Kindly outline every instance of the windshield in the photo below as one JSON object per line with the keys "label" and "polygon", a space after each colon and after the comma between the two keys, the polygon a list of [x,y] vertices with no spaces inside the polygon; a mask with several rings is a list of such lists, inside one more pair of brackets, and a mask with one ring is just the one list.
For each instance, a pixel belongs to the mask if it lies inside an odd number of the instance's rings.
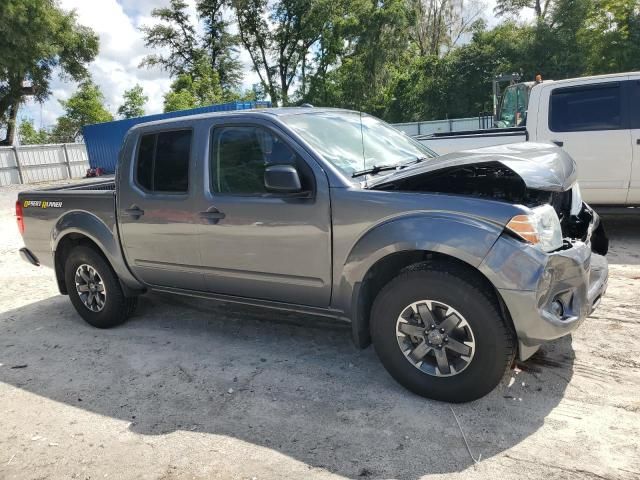
{"label": "windshield", "polygon": [[434,152],[377,118],[356,112],[328,111],[305,114],[287,115],[280,118],[308,143],[327,161],[332,163],[349,177],[355,172],[382,166],[393,166],[435,156]]}

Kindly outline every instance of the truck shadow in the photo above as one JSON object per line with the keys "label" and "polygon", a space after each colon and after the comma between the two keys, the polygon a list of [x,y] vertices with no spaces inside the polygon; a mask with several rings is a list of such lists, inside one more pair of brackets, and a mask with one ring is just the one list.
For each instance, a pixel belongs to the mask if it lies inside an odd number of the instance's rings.
{"label": "truck shadow", "polygon": [[126,325],[105,332],[88,326],[74,312],[66,297],[57,296],[0,314],[0,381],[44,397],[111,418],[132,422],[128,428],[143,435],[159,435],[178,430],[224,435],[274,450],[312,466],[351,478],[418,478],[426,474],[458,472],[474,464],[461,435],[462,428],[473,456],[485,459],[514,446],[538,430],[549,413],[558,405],[573,374],[573,353],[570,337],[546,346],[544,352],[506,376],[501,385],[485,398],[467,404],[453,405],[426,400],[404,390],[385,372],[371,348],[360,352],[351,345],[347,326],[311,318],[152,294],[143,298],[138,312]]}
{"label": "truck shadow", "polygon": [[637,214],[633,215],[611,215],[603,216],[602,219],[605,229],[610,240],[610,249],[607,258],[609,264],[636,265],[640,264],[640,215]]}

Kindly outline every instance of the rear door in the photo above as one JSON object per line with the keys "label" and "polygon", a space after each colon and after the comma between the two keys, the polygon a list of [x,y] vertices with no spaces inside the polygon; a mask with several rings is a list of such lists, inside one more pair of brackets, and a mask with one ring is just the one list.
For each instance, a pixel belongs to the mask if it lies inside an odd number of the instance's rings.
{"label": "rear door", "polygon": [[628,93],[629,117],[631,137],[631,147],[633,151],[633,160],[627,200],[627,204],[636,205],[640,205],[640,74],[635,74],[630,76],[628,84]]}
{"label": "rear door", "polygon": [[548,117],[541,116],[537,129],[537,138],[542,141],[551,141],[559,145],[573,157],[578,167],[578,177],[583,197],[590,204],[625,204],[627,197],[632,160],[630,132],[626,123],[623,85],[626,78],[622,76],[621,80],[599,79],[568,86],[556,86],[551,84],[545,88],[548,96]]}
{"label": "rear door", "polygon": [[[210,132],[207,175],[204,182],[205,191],[198,209],[203,217],[200,232],[203,271],[207,288],[210,292],[297,304],[325,307],[329,305],[331,292],[331,219],[328,181],[324,172],[314,160],[282,130],[266,121],[254,120],[250,123],[221,119],[216,122]],[[264,170],[268,164],[285,164],[295,166],[299,173],[305,195],[286,195],[268,192],[264,185]]]}
{"label": "rear door", "polygon": [[191,193],[197,173],[194,167],[194,131],[190,128],[174,128],[169,130],[143,132],[138,136],[132,159],[127,170],[119,173],[118,214],[120,234],[127,261],[134,274],[146,284],[159,286],[202,290],[204,281],[198,269],[199,259],[199,247],[196,232],[198,218],[195,212]]}

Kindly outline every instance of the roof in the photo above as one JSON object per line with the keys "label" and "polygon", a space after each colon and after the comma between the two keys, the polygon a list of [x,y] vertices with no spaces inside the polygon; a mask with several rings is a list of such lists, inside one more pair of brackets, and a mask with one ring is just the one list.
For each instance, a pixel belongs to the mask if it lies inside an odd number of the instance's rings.
{"label": "roof", "polygon": [[256,117],[279,117],[292,115],[313,114],[327,112],[332,112],[355,113],[355,111],[345,109],[325,107],[315,108],[317,107],[279,107],[275,108],[237,110],[233,111],[210,112],[183,116],[140,123],[131,128],[136,129],[156,126],[178,122],[186,120],[200,120],[210,118],[247,116]]}
{"label": "roof", "polygon": [[554,83],[555,84],[569,84],[575,82],[583,82],[591,80],[597,80],[618,79],[630,76],[631,75],[640,75],[640,71],[633,71],[631,72],[627,72],[607,74],[593,76],[577,77],[565,79],[557,80],[544,80],[542,84]]}

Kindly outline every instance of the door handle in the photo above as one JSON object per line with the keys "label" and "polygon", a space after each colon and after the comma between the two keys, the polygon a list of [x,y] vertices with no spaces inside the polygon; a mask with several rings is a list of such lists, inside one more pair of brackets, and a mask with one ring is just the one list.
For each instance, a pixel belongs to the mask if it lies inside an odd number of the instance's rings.
{"label": "door handle", "polygon": [[217,224],[220,220],[225,218],[227,216],[213,207],[206,211],[200,212],[199,216],[207,221],[211,224]]}
{"label": "door handle", "polygon": [[138,206],[134,205],[124,210],[125,216],[129,216],[133,218],[133,219],[137,219],[144,215],[144,210],[140,209]]}
{"label": "door handle", "polygon": [[552,140],[552,144],[553,143],[559,147],[562,147],[564,144],[564,142],[560,140]]}

